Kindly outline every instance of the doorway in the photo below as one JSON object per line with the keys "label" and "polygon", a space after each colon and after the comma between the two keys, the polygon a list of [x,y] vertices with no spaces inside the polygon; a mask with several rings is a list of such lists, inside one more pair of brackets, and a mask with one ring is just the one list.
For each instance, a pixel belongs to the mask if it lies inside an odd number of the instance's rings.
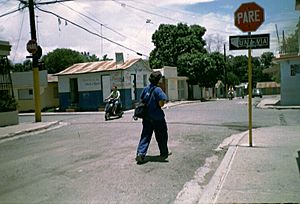
{"label": "doorway", "polygon": [[70,101],[71,105],[75,105],[75,104],[77,105],[79,101],[78,85],[78,82],[77,78],[71,78],[70,81]]}
{"label": "doorway", "polygon": [[136,74],[131,74],[131,96],[133,101],[136,100],[137,96],[135,95],[137,95],[136,90]]}
{"label": "doorway", "polygon": [[111,80],[109,75],[105,75],[101,77],[102,85],[103,98],[103,102],[104,102],[106,97],[109,96],[110,92],[111,94]]}

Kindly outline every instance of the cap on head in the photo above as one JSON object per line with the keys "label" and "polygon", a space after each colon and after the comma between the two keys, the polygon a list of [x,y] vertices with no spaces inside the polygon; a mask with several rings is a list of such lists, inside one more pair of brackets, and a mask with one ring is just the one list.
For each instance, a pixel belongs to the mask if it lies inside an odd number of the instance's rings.
{"label": "cap on head", "polygon": [[160,80],[162,77],[162,75],[160,71],[155,71],[150,74],[149,81],[153,84],[157,85]]}

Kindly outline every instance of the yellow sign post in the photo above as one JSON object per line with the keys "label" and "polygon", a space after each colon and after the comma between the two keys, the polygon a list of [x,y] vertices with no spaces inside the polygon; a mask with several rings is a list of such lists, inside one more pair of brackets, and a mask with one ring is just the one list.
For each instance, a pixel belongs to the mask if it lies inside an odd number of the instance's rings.
{"label": "yellow sign post", "polygon": [[[252,139],[252,69],[251,48],[255,48],[254,41],[252,41],[251,36],[251,32],[256,31],[260,25],[264,22],[264,9],[254,2],[247,2],[249,3],[245,3],[241,4],[234,14],[235,19],[234,20],[235,26],[239,28],[242,32],[248,32],[248,37],[250,38],[246,41],[249,43],[248,50],[248,109],[249,123],[248,127],[249,131],[249,146],[251,147],[253,146]],[[234,41],[239,41],[238,37],[237,40],[232,40],[232,41],[235,45],[238,50],[241,45],[240,43],[234,43]]]}
{"label": "yellow sign post", "polygon": [[[252,141],[252,65],[251,52],[251,48],[249,48],[248,51],[248,93],[248,109],[249,123],[248,127],[249,131],[249,146],[251,147],[253,146]],[[251,35],[251,33],[248,34]]]}

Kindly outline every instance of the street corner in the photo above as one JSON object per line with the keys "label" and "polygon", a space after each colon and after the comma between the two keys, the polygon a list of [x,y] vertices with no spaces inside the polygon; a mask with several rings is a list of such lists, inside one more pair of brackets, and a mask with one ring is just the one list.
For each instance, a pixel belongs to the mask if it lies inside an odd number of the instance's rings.
{"label": "street corner", "polygon": [[58,122],[60,121],[54,121],[50,122],[45,122],[27,123],[20,123],[17,125],[15,125],[3,127],[0,128],[1,130],[0,140],[11,139],[11,138],[19,136],[30,133],[37,132],[44,130],[50,129],[51,128],[58,127],[65,124]]}

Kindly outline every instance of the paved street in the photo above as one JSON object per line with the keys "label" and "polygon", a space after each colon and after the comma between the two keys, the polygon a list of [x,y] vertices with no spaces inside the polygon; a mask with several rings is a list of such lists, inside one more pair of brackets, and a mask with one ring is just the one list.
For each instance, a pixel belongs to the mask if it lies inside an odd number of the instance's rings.
{"label": "paved street", "polygon": [[[148,161],[145,165],[136,165],[134,160],[136,147],[141,129],[141,122],[131,120],[132,113],[126,113],[122,119],[105,122],[103,113],[74,115],[44,116],[43,121],[59,120],[65,125],[59,128],[9,141],[0,144],[1,179],[0,188],[0,199],[4,202],[12,202],[31,203],[35,202],[48,203],[78,202],[117,203],[172,203],[176,200],[179,201],[187,195],[193,196],[198,193],[194,189],[201,191],[201,187],[207,184],[226,151],[215,152],[216,147],[228,136],[247,130],[248,121],[246,99],[236,99],[232,101],[224,100],[203,103],[199,102],[176,106],[165,109],[167,117],[170,138],[169,145],[173,153],[167,162],[162,163],[157,161],[158,150],[154,139],[150,147]],[[282,126],[299,124],[300,120],[299,110],[268,110],[253,108],[253,127]],[[34,121],[34,116],[21,116],[21,122]],[[254,105],[258,103],[259,99],[254,99]],[[204,166],[208,168],[200,168]]]}

